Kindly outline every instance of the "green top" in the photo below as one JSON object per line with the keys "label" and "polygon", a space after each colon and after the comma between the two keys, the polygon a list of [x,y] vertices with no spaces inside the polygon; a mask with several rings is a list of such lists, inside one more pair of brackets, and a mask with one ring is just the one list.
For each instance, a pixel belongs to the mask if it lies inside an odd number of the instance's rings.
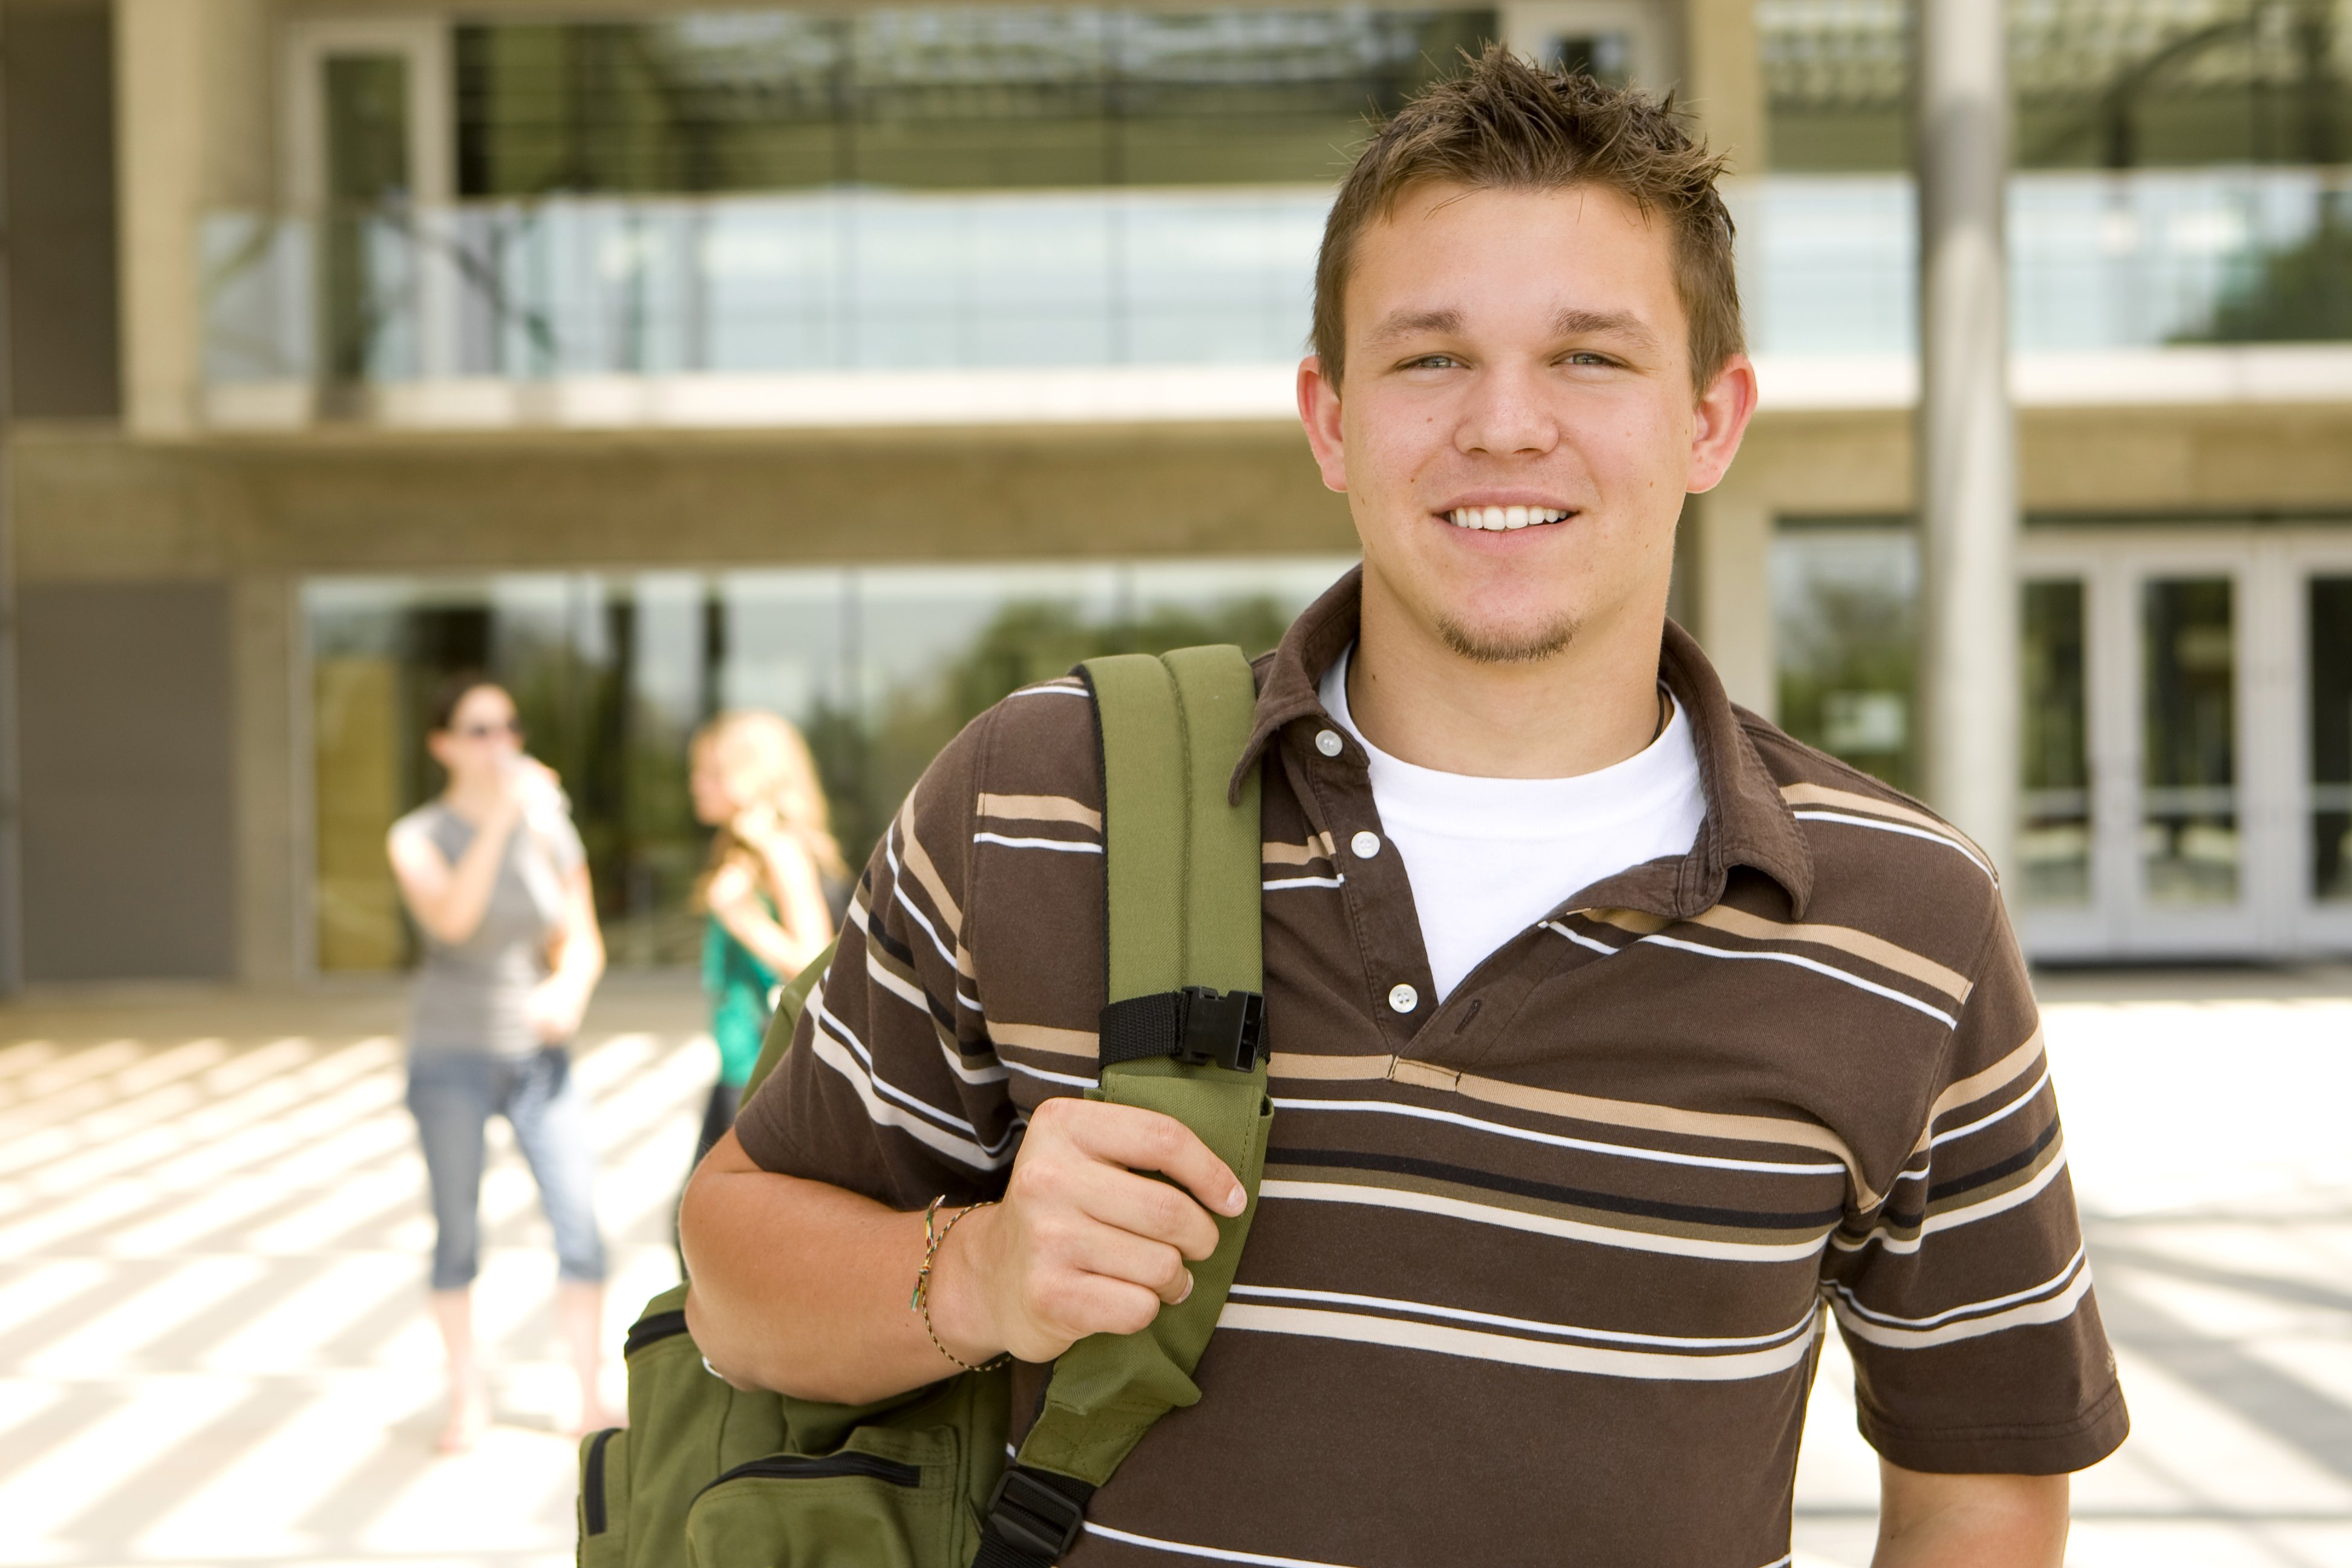
{"label": "green top", "polygon": [[759,1057],[770,1014],[770,1000],[777,977],[713,915],[708,919],[703,947],[702,969],[704,989],[711,1003],[711,1032],[720,1053],[720,1081],[740,1087],[747,1081]]}

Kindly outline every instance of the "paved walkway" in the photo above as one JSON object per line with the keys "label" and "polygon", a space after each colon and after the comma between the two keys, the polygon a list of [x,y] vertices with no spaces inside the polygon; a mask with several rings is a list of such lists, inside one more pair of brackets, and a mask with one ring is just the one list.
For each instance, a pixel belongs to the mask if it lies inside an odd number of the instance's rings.
{"label": "paved walkway", "polygon": [[[551,1260],[528,1176],[497,1129],[479,1302],[499,1422],[472,1457],[435,1457],[438,1351],[417,1301],[430,1228],[398,1068],[399,995],[381,991],[267,997],[158,993],[0,1010],[0,1563],[95,1568],[181,1564],[551,1565],[571,1560],[572,1488],[567,1379],[555,1359]],[[2352,1150],[2340,1108],[2352,1101],[2352,973],[2300,977],[2181,973],[2053,979],[2044,989],[2074,1167],[2137,1431],[2122,1453],[2078,1480],[2073,1563],[2144,1568],[2352,1568]],[[715,1061],[690,991],[667,983],[614,982],[592,1019],[579,1069],[595,1099],[604,1223],[614,1245],[614,1331],[672,1276],[666,1217]],[[1825,1360],[1800,1477],[1801,1568],[1864,1568],[1872,1541],[1875,1461],[1853,1431],[1850,1371],[1835,1351]]]}

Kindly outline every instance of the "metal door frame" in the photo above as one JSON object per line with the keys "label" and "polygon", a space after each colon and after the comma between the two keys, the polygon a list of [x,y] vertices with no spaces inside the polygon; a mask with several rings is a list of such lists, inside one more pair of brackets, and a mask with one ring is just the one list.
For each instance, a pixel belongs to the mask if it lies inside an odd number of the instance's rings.
{"label": "metal door frame", "polygon": [[[2277,958],[2352,951],[2352,902],[2321,903],[2310,885],[2311,817],[2307,581],[2314,575],[2352,574],[2352,530],[2244,525],[2036,528],[2021,541],[2020,579],[2074,578],[2084,584],[2088,767],[2092,817],[2092,898],[2087,907],[2021,909],[2021,929],[2030,952],[2045,959],[2190,957]],[[2235,788],[2240,849],[2240,898],[2234,905],[2158,907],[2146,901],[2139,844],[2144,721],[2142,584],[2152,577],[2224,576],[2233,583]]]}

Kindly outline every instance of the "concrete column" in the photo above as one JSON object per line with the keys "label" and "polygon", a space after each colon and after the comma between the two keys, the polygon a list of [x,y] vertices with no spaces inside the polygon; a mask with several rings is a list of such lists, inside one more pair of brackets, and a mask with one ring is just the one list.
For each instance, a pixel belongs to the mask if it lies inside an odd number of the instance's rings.
{"label": "concrete column", "polygon": [[2010,137],[2002,6],[1981,0],[1915,0],[1915,89],[1919,189],[1921,396],[1918,412],[1918,502],[1923,553],[1920,678],[1924,777],[1928,802],[1981,845],[1999,867],[2010,866],[2019,792],[2020,626],[2015,562],[2018,518],[2016,435],[2008,386],[2003,208]]}
{"label": "concrete column", "polygon": [[1685,67],[1678,99],[1696,114],[1710,148],[1729,157],[1732,175],[1741,178],[1761,175],[1768,169],[1768,104],[1754,15],[1755,0],[1684,0]]}
{"label": "concrete column", "polygon": [[276,185],[270,143],[273,95],[264,0],[116,0],[114,26],[123,414],[127,428],[142,437],[180,437],[195,427],[201,381],[203,305],[199,276],[199,236],[205,213],[229,206],[264,207]]}
{"label": "concrete column", "polygon": [[1733,477],[1714,490],[1692,499],[1684,526],[1696,522],[1696,543],[1685,556],[1695,570],[1696,622],[1689,626],[1715,665],[1731,700],[1769,718],[1775,716],[1777,687],[1769,565],[1774,518],[1764,497],[1738,485],[1736,464]]}

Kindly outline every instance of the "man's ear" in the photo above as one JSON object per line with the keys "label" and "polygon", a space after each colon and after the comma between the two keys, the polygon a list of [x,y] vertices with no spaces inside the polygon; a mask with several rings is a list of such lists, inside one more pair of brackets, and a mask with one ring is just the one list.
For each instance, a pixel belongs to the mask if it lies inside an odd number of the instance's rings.
{"label": "man's ear", "polygon": [[1297,396],[1299,415],[1326,488],[1343,494],[1347,489],[1340,396],[1337,382],[1324,375],[1319,356],[1308,355],[1300,362],[1297,375]]}
{"label": "man's ear", "polygon": [[1696,404],[1686,490],[1696,494],[1712,489],[1721,481],[1737,453],[1758,401],[1758,384],[1753,363],[1744,354],[1735,354],[1724,364]]}

